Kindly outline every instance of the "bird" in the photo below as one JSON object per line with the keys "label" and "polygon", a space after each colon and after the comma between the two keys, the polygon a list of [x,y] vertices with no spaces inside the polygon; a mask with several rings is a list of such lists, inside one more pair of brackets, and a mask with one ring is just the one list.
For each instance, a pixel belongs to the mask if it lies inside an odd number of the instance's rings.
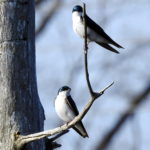
{"label": "bird", "polygon": [[[74,119],[79,113],[79,112],[75,103],[70,94],[71,88],[67,86],[62,86],[58,91],[57,97],[55,99],[55,104],[54,102],[56,112],[60,119],[67,123],[68,123]],[[80,121],[76,123],[72,128],[80,135],[84,138],[87,137],[89,137],[87,132],[82,122],[83,121]]]}
{"label": "bird", "polygon": [[[118,48],[123,48],[122,46],[118,44],[108,36],[102,28],[89,17],[85,13],[85,17],[87,28],[87,41],[88,43],[93,41],[94,42],[95,42],[104,48],[113,52],[118,53],[119,53],[116,49],[111,46],[112,45]],[[73,28],[74,32],[82,38],[84,38],[84,29],[83,14],[84,16],[83,12],[83,8],[79,5],[75,5],[77,6],[74,6],[72,12],[72,16]]]}

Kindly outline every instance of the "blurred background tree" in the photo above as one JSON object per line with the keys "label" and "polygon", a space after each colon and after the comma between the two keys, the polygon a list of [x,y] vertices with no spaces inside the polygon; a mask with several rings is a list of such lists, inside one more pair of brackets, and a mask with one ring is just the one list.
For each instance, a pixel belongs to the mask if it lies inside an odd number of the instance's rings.
{"label": "blurred background tree", "polygon": [[[87,6],[87,12],[90,17],[103,27],[106,32],[116,41],[126,49],[120,51],[121,54],[117,55],[105,50],[92,42],[90,45],[89,60],[89,67],[91,74],[90,78],[94,89],[98,89],[103,87],[114,80],[115,82],[114,86],[105,95],[101,97],[101,101],[97,101],[83,121],[88,131],[90,138],[88,139],[83,139],[73,131],[60,138],[59,141],[62,145],[61,149],[70,150],[82,149],[83,150],[98,150],[102,149],[115,150],[148,150],[150,146],[150,140],[149,136],[150,132],[149,126],[150,122],[150,112],[149,108],[150,104],[149,98],[150,72],[150,63],[149,65],[150,54],[149,50],[150,46],[150,32],[149,28],[150,20],[150,0],[136,0],[138,1],[122,0],[94,0],[90,1],[84,1]],[[57,90],[63,85],[69,85],[72,89],[72,94],[80,110],[86,102],[88,95],[86,94],[88,90],[86,84],[83,67],[82,50],[83,41],[76,35],[74,33],[72,29],[72,20],[71,15],[73,6],[78,4],[82,5],[80,0],[73,1],[67,0],[36,0],[36,51],[37,69],[38,89],[40,98],[45,110],[46,117],[45,124],[45,129],[49,129],[61,124],[61,123],[54,110],[53,101],[57,93]],[[96,81],[102,81],[99,83]]]}

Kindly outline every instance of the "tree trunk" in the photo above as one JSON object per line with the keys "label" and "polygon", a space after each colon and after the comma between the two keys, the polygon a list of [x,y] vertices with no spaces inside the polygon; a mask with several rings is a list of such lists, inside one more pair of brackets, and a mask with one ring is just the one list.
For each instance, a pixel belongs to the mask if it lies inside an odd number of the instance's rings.
{"label": "tree trunk", "polygon": [[[44,112],[38,96],[36,80],[35,59],[35,42],[34,37],[35,27],[34,0],[0,0],[0,95],[1,93],[0,100],[0,150],[14,150],[13,143],[14,145],[14,133],[18,131],[24,135],[26,134],[38,132],[43,130],[44,122]],[[29,144],[23,149],[30,150],[44,150],[44,141],[43,140],[36,142],[31,143],[33,144]]]}

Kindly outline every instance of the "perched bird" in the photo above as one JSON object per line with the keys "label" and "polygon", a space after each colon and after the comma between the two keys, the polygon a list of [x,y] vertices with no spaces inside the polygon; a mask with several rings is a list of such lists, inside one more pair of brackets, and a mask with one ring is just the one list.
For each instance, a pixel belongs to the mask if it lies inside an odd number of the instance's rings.
{"label": "perched bird", "polygon": [[[71,88],[67,86],[64,86],[59,89],[58,94],[55,100],[55,109],[57,114],[61,119],[67,123],[73,120],[79,113],[75,103],[72,98],[70,94]],[[73,128],[75,131],[83,137],[88,137],[88,135],[81,121],[79,121]]]}
{"label": "perched bird", "polygon": [[[116,53],[120,53],[118,51],[109,45],[109,44],[113,44],[112,45],[117,47],[118,48],[124,48],[118,44],[108,36],[102,28],[86,15],[85,16],[87,27],[87,41],[88,43],[93,41],[95,42],[106,49]],[[73,8],[72,13],[73,28],[74,32],[82,38],[84,38],[84,29],[83,14],[83,10],[81,6],[77,5]]]}

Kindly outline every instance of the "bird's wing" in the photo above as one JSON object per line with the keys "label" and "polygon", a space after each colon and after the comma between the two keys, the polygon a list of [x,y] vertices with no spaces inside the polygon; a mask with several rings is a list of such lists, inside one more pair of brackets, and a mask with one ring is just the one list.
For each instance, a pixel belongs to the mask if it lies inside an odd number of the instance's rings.
{"label": "bird's wing", "polygon": [[[82,122],[80,120],[77,124],[72,127],[75,131],[85,138],[85,137],[89,137],[88,136],[86,129],[84,127]],[[79,113],[77,107],[71,96],[68,96],[66,99],[66,101],[71,110],[75,113],[76,117]]]}
{"label": "bird's wing", "polygon": [[86,15],[86,20],[87,26],[91,28],[91,29],[96,31],[98,33],[102,35],[107,37],[109,35],[106,35],[106,34],[102,28],[91,19]]}
{"label": "bird's wing", "polygon": [[119,48],[124,48],[118,44],[108,36],[102,28],[91,19],[86,15],[86,18],[87,26],[93,30],[104,38],[109,42]]}
{"label": "bird's wing", "polygon": [[76,117],[79,113],[77,107],[71,96],[68,96],[66,99],[66,101],[71,110],[75,113]]}

